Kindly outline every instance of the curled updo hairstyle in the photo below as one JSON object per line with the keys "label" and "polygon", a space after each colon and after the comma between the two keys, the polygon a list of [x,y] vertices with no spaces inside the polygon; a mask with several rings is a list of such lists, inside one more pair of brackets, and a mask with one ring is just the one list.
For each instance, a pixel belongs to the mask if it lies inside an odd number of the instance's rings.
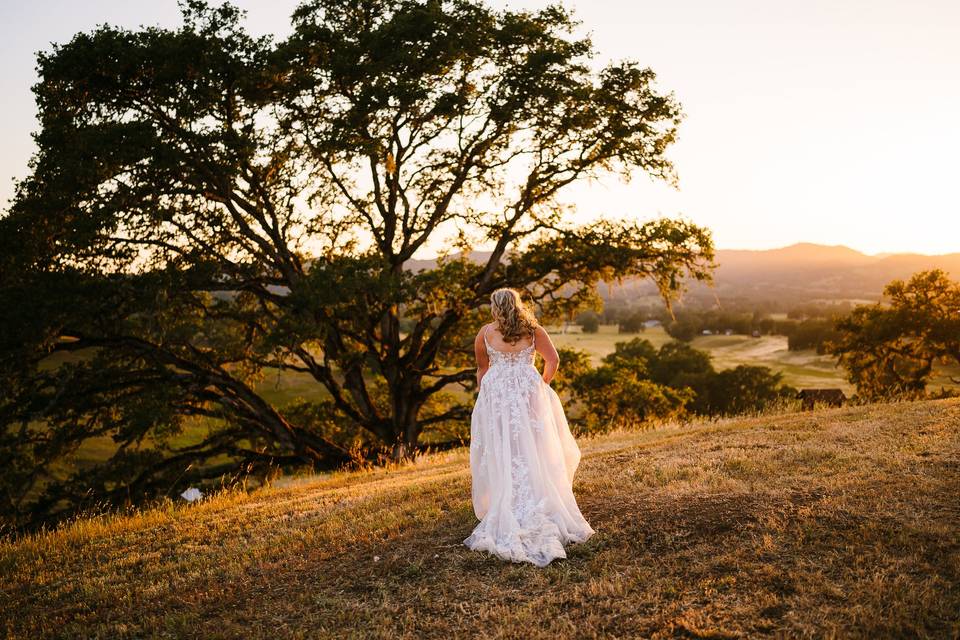
{"label": "curled updo hairstyle", "polygon": [[533,314],[524,304],[519,293],[515,289],[501,288],[494,291],[491,295],[491,313],[499,331],[506,343],[514,344],[524,337],[532,337],[538,324]]}

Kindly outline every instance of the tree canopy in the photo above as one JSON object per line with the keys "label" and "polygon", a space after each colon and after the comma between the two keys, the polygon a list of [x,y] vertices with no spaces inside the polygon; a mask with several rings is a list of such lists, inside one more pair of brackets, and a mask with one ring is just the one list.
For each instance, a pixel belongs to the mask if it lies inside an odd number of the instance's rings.
{"label": "tree canopy", "polygon": [[657,350],[649,340],[635,338],[629,341],[615,343],[615,350],[603,358],[600,366],[592,368],[586,352],[564,350],[563,361],[573,363],[573,369],[564,373],[560,386],[568,390],[580,414],[571,420],[580,431],[596,432],[624,426],[651,425],[658,421],[681,418],[691,414],[713,416],[734,415],[761,411],[796,395],[796,390],[782,383],[782,375],[764,367],[743,365],[716,372],[709,354],[680,341],[666,342]]}
{"label": "tree canopy", "polygon": [[[590,40],[575,36],[572,16],[557,6],[534,12],[495,11],[473,0],[312,0],[295,10],[292,35],[283,41],[248,36],[237,8],[187,0],[179,29],[99,27],[39,55],[37,152],[9,210],[0,220],[0,297],[3,454],[13,462],[4,470],[4,510],[54,515],[89,503],[139,499],[207,478],[292,464],[332,466],[348,461],[357,442],[389,447],[397,457],[415,453],[422,431],[465,419],[471,402],[453,389],[473,390],[470,339],[491,291],[505,285],[523,290],[544,320],[570,314],[596,301],[596,283],[624,277],[651,277],[667,300],[680,292],[686,279],[708,280],[714,251],[708,231],[683,220],[636,222],[635,211],[587,225],[573,225],[557,197],[566,186],[583,179],[641,173],[673,183],[677,178],[665,152],[675,139],[682,112],[674,96],[656,89],[654,72],[629,61],[594,67]],[[293,405],[270,400],[257,383],[277,370],[310,379],[317,390]],[[86,442],[105,437],[116,445],[108,460],[64,477],[51,469]],[[410,268],[424,251],[441,255],[425,269]],[[204,434],[183,440],[185,427],[204,420]]]}
{"label": "tree canopy", "polygon": [[941,269],[917,273],[907,281],[894,280],[884,290],[886,300],[880,303],[856,307],[849,315],[838,320],[836,324],[838,335],[828,347],[847,371],[849,381],[856,386],[858,395],[866,399],[913,398],[923,396],[937,363],[960,365],[960,284],[951,281]]}

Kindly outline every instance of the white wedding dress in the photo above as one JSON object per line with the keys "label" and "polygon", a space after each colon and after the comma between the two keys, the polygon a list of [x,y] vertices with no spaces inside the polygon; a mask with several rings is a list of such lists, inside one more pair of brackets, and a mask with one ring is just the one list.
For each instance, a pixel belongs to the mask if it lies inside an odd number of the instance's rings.
{"label": "white wedding dress", "polygon": [[500,352],[490,345],[483,333],[490,367],[483,377],[472,416],[470,455],[473,508],[480,522],[464,542],[470,549],[487,551],[506,560],[532,563],[541,568],[557,558],[566,558],[563,544],[584,541],[595,532],[581,514],[572,491],[572,482],[581,454],[571,433],[558,395],[543,379],[534,365],[534,344],[518,352]]}

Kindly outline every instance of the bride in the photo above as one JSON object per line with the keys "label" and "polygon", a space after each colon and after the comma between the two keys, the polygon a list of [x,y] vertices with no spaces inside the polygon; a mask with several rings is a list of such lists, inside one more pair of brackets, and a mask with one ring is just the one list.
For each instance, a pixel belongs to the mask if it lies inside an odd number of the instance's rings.
{"label": "bride", "polygon": [[[512,289],[497,289],[491,296],[492,323],[485,325],[476,336],[475,345],[480,389],[472,415],[470,455],[473,507],[479,523],[464,543],[468,548],[490,552],[506,560],[531,563],[542,568],[556,558],[565,558],[564,544],[584,541],[594,533],[577,506],[572,490],[572,480],[580,459],[580,451],[570,431],[558,395],[549,385],[558,368],[559,358],[550,338],[522,302],[519,293]],[[546,360],[542,377],[534,365],[534,350]]]}

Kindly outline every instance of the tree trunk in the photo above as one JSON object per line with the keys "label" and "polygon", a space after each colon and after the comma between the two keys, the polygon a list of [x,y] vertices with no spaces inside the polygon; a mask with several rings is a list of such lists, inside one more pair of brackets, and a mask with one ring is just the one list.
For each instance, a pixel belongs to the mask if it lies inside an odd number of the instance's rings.
{"label": "tree trunk", "polygon": [[415,445],[409,445],[408,443],[401,441],[397,441],[393,446],[391,452],[391,459],[395,462],[399,462],[407,460],[412,460],[415,453]]}
{"label": "tree trunk", "polygon": [[413,460],[417,454],[417,447],[419,436],[419,427],[417,423],[417,410],[411,410],[400,416],[397,416],[393,425],[394,431],[394,441],[391,450],[391,459],[396,462],[407,460]]}

